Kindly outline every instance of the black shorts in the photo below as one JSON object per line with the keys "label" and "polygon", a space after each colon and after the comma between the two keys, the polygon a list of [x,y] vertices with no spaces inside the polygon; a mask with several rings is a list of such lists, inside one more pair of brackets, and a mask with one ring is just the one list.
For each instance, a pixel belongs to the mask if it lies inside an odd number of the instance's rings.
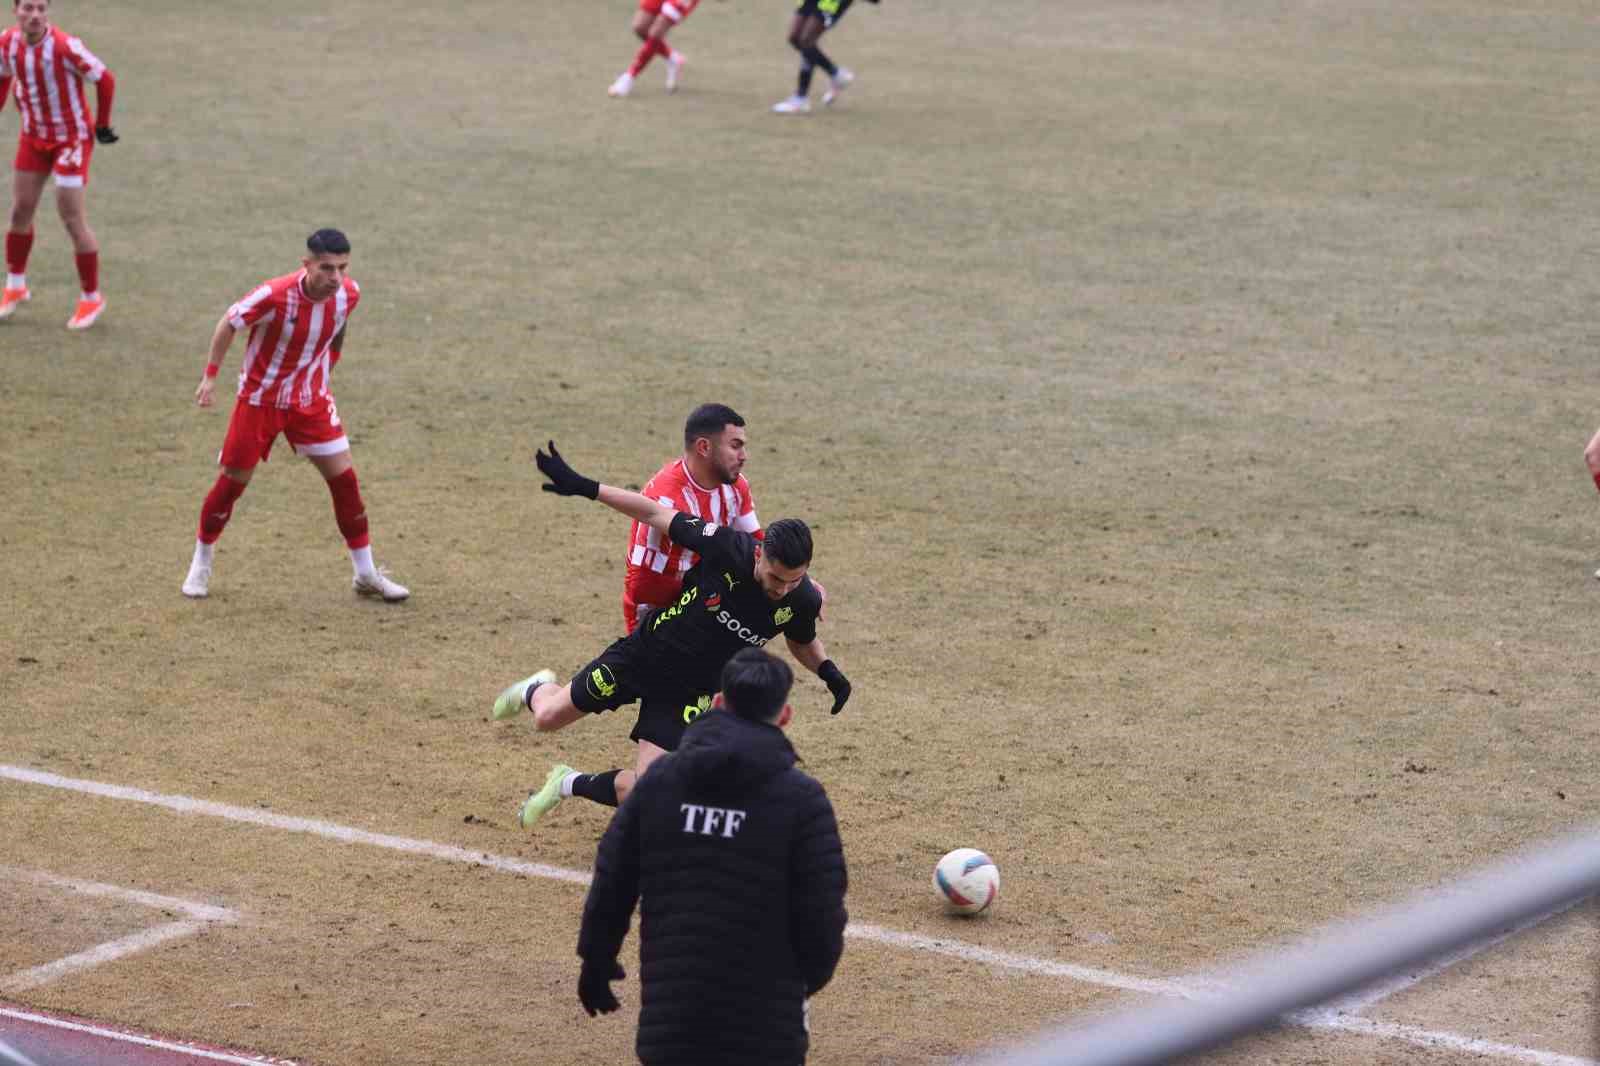
{"label": "black shorts", "polygon": [[574,705],[584,713],[598,713],[619,708],[637,701],[640,705],[637,722],[629,737],[635,741],[646,740],[668,751],[676,750],[686,726],[709,708],[715,688],[663,676],[659,670],[650,670],[645,661],[635,633],[615,641],[606,650],[576,673],[571,680],[571,693]]}
{"label": "black shorts", "polygon": [[831,28],[842,18],[854,0],[797,0],[797,15],[821,18],[825,29]]}

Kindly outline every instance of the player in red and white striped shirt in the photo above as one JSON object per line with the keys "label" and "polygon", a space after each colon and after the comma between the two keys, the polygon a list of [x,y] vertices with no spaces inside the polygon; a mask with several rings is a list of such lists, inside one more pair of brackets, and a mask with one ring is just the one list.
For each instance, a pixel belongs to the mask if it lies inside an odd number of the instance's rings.
{"label": "player in red and white striped shirt", "polygon": [[[642,488],[641,494],[673,509],[759,537],[761,529],[749,484],[741,473],[747,458],[746,421],[732,409],[722,404],[704,404],[692,411],[685,425],[683,455],[668,461]],[[634,522],[631,529],[622,602],[625,630],[631,633],[644,613],[654,607],[664,607],[675,601],[682,590],[683,578],[698,556],[664,537],[645,523]]]}
{"label": "player in red and white striped shirt", "polygon": [[[98,284],[99,244],[87,221],[85,188],[94,144],[113,144],[119,139],[109,123],[116,80],[109,69],[77,39],[49,23],[50,0],[13,0],[17,24],[0,32],[0,109],[8,92],[13,92],[20,116],[19,146],[14,164],[14,196],[5,244],[6,282],[0,293],[0,320],[11,316],[30,295],[26,281],[26,266],[34,237],[33,220],[47,180],[54,177],[59,212],[74,246],[82,293],[67,327],[76,331],[91,327],[106,307]],[[96,85],[96,103],[92,111],[85,96],[86,82]]]}
{"label": "player in red and white striped shirt", "polygon": [[337,229],[319,229],[309,237],[302,270],[263,283],[228,309],[214,331],[205,371],[194,395],[199,406],[212,406],[216,376],[237,331],[250,330],[244,361],[238,380],[237,397],[219,460],[222,470],[202,505],[194,555],[181,591],[192,599],[208,596],[215,545],[260,461],[265,461],[279,433],[320,471],[329,486],[338,527],[346,540],[354,566],[353,591],[395,603],[406,599],[410,592],[374,566],[366,515],[349,446],[329,384],[332,366],[340,359],[347,323],[360,299],[360,288],[348,275],[350,243]]}

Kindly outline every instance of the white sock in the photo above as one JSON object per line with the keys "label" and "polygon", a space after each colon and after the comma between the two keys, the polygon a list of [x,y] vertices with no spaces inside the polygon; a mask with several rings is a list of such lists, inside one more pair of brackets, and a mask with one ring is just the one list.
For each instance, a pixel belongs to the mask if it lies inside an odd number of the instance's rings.
{"label": "white sock", "polygon": [[212,565],[214,554],[215,545],[197,540],[193,558],[193,563],[208,567]]}
{"label": "white sock", "polygon": [[15,274],[7,272],[5,288],[18,289],[26,288],[26,279],[25,274]]}
{"label": "white sock", "polygon": [[578,772],[574,771],[564,776],[560,785],[560,794],[564,797],[571,797],[573,794],[573,784],[577,778],[582,775]]}
{"label": "white sock", "polygon": [[366,547],[349,549],[356,577],[371,577],[376,576],[376,570],[370,545]]}
{"label": "white sock", "polygon": [[101,298],[99,291],[97,290],[93,292],[84,292],[81,297],[82,300],[87,301],[99,301]]}

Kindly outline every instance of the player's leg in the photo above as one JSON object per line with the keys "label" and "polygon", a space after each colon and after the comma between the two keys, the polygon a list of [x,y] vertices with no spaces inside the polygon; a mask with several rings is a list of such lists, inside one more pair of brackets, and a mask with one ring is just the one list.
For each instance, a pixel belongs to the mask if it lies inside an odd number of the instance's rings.
{"label": "player's leg", "polygon": [[[840,68],[819,48],[818,43],[829,22],[838,11],[840,0],[818,0],[816,15],[806,20],[797,40],[791,38],[791,44],[800,52],[801,56],[815,68],[819,68],[829,75],[835,92],[840,88]],[[853,81],[853,75],[848,76]]]}
{"label": "player's leg", "polygon": [[91,327],[105,309],[105,301],[100,292],[98,275],[99,249],[97,239],[87,220],[86,190],[93,140],[62,148],[57,152],[53,169],[58,213],[72,241],[82,291],[75,312],[67,324],[68,329],[82,330]]}
{"label": "player's leg", "polygon": [[786,40],[800,55],[800,64],[796,92],[773,106],[773,112],[783,114],[803,114],[810,110],[809,91],[815,64],[805,56],[806,41],[813,41],[820,32],[821,18],[816,12],[816,0],[801,3],[792,19]]}
{"label": "player's leg", "polygon": [[0,319],[9,318],[21,303],[31,298],[26,281],[26,267],[34,238],[34,218],[49,175],[48,159],[38,160],[25,141],[19,147],[13,177],[13,195],[5,246],[5,254],[7,275],[4,287],[0,292]]}
{"label": "player's leg", "polygon": [[215,544],[230,520],[235,505],[253,476],[254,469],[268,454],[278,431],[275,412],[250,405],[242,400],[236,401],[219,458],[220,473],[202,503],[193,555],[182,589],[183,595],[198,599],[207,597],[213,568]]}
{"label": "player's leg", "polygon": [[656,46],[650,39],[651,29],[660,14],[663,0],[640,0],[639,8],[634,14],[631,26],[632,32],[644,43],[630,67],[617,77],[607,91],[611,97],[626,97],[631,91],[637,69],[643,69],[638,54],[644,54],[648,63],[648,56],[655,54]]}
{"label": "player's leg", "polygon": [[374,563],[367,516],[350,450],[341,433],[339,441],[302,443],[294,438],[290,438],[299,453],[306,456],[323,477],[329,489],[337,525],[346,543],[353,567],[352,588],[359,595],[381,599],[385,602],[394,603],[406,600],[410,594],[408,589],[392,579]]}
{"label": "player's leg", "polygon": [[[837,99],[838,94],[854,82],[855,76],[851,69],[837,65],[835,70],[830,73],[830,87],[823,93],[822,100],[823,106],[830,106]],[[851,5],[854,0],[832,0],[835,9],[830,13],[824,15],[822,33],[825,33],[836,27]],[[817,47],[817,41],[813,41],[813,48]]]}

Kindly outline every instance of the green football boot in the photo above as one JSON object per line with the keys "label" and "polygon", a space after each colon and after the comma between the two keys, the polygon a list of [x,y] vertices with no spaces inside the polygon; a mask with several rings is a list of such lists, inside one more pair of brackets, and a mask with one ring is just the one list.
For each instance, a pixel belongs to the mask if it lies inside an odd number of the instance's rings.
{"label": "green football boot", "polygon": [[557,679],[553,670],[544,669],[507,687],[498,695],[493,708],[493,718],[498,721],[514,717],[528,706],[526,695],[530,685],[553,682]]}
{"label": "green football boot", "polygon": [[575,771],[571,767],[564,764],[557,764],[550,771],[543,786],[537,791],[530,794],[521,806],[519,812],[519,823],[524,830],[530,830],[537,821],[560,804],[564,798],[561,789],[564,778]]}

